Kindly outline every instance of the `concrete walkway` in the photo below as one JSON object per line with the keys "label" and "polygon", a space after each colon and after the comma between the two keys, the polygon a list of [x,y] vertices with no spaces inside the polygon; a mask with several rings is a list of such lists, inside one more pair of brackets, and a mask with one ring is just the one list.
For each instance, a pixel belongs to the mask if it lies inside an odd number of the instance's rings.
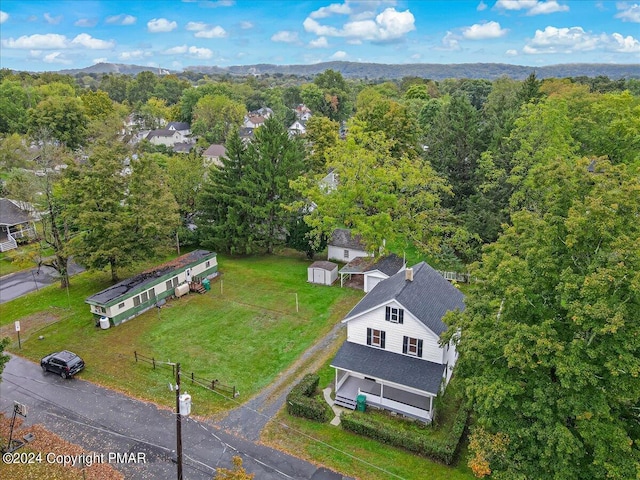
{"label": "concrete walkway", "polygon": [[323,394],[325,401],[329,404],[333,411],[336,416],[331,420],[330,424],[336,426],[340,426],[340,417],[341,413],[347,410],[334,404],[334,401],[331,397],[332,387],[328,387],[323,390]]}

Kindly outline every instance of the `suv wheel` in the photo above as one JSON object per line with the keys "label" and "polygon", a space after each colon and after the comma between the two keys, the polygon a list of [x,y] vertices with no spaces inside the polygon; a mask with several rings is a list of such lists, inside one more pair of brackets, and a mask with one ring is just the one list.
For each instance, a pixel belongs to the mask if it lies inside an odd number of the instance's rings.
{"label": "suv wheel", "polygon": [[45,365],[41,365],[41,366],[43,373],[47,373],[47,369]]}
{"label": "suv wheel", "polygon": [[64,379],[66,379],[68,376],[67,372],[63,370],[62,372],[61,370],[60,376]]}

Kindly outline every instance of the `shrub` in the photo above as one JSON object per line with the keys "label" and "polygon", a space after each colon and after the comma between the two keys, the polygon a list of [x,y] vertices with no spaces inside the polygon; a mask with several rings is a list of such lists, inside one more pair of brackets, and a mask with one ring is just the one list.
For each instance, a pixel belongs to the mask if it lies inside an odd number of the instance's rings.
{"label": "shrub", "polygon": [[317,388],[319,383],[319,376],[316,374],[306,374],[303,378],[291,391],[287,397],[287,412],[291,415],[307,418],[316,421],[324,423],[329,421],[333,416],[333,412],[327,403],[322,399],[316,397]]}
{"label": "shrub", "polygon": [[434,437],[430,429],[423,430],[402,428],[404,421],[394,419],[382,420],[369,414],[360,412],[346,413],[341,415],[341,424],[344,429],[376,440],[380,442],[405,449],[444,463],[448,465],[452,463],[466,425],[469,411],[464,407],[460,407],[448,433],[444,439]]}

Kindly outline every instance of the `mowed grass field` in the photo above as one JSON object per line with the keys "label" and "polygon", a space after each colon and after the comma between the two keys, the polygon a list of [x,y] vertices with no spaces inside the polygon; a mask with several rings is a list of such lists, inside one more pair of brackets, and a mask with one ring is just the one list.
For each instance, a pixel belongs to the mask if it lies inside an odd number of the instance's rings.
{"label": "mowed grass field", "polygon": [[[172,367],[160,366],[154,370],[151,364],[134,361],[134,351],[160,361],[181,363],[183,388],[193,396],[193,414],[205,416],[219,413],[245,401],[271,382],[298,358],[300,354],[331,329],[363,297],[363,292],[345,288],[313,285],[306,283],[308,260],[287,256],[264,256],[237,259],[218,256],[220,276],[211,284],[211,291],[201,295],[193,293],[179,299],[170,300],[161,310],[153,309],[119,326],[104,331],[96,327],[85,298],[109,286],[109,274],[105,272],[86,272],[74,277],[69,292],[54,285],[0,305],[0,336],[9,336],[12,341],[10,351],[35,361],[52,351],[68,349],[84,357],[87,367],[78,377],[123,391],[133,396],[171,407],[176,399],[167,387],[172,378]],[[198,386],[190,386],[189,376],[192,371],[201,379],[218,380],[223,384],[236,387],[240,394],[234,402]],[[20,319],[22,346],[19,350],[14,322]],[[132,271],[122,278],[137,273]]]}

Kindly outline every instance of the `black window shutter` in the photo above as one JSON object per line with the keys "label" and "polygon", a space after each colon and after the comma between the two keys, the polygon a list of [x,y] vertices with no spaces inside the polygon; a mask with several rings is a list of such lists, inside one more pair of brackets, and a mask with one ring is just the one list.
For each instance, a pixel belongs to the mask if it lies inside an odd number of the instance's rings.
{"label": "black window shutter", "polygon": [[380,345],[383,350],[385,347],[385,331],[381,331],[381,345]]}
{"label": "black window shutter", "polygon": [[367,328],[367,345],[371,345],[372,341],[372,330],[371,328]]}
{"label": "black window shutter", "polygon": [[399,309],[398,323],[403,324],[403,315],[404,311],[403,309]]}
{"label": "black window shutter", "polygon": [[422,357],[423,353],[423,341],[424,340],[420,339],[418,341],[418,357]]}
{"label": "black window shutter", "polygon": [[408,342],[409,338],[406,336],[404,336],[403,339],[403,354],[407,354],[408,348]]}
{"label": "black window shutter", "polygon": [[388,321],[390,320],[390,308],[388,305],[386,308],[385,320]]}

